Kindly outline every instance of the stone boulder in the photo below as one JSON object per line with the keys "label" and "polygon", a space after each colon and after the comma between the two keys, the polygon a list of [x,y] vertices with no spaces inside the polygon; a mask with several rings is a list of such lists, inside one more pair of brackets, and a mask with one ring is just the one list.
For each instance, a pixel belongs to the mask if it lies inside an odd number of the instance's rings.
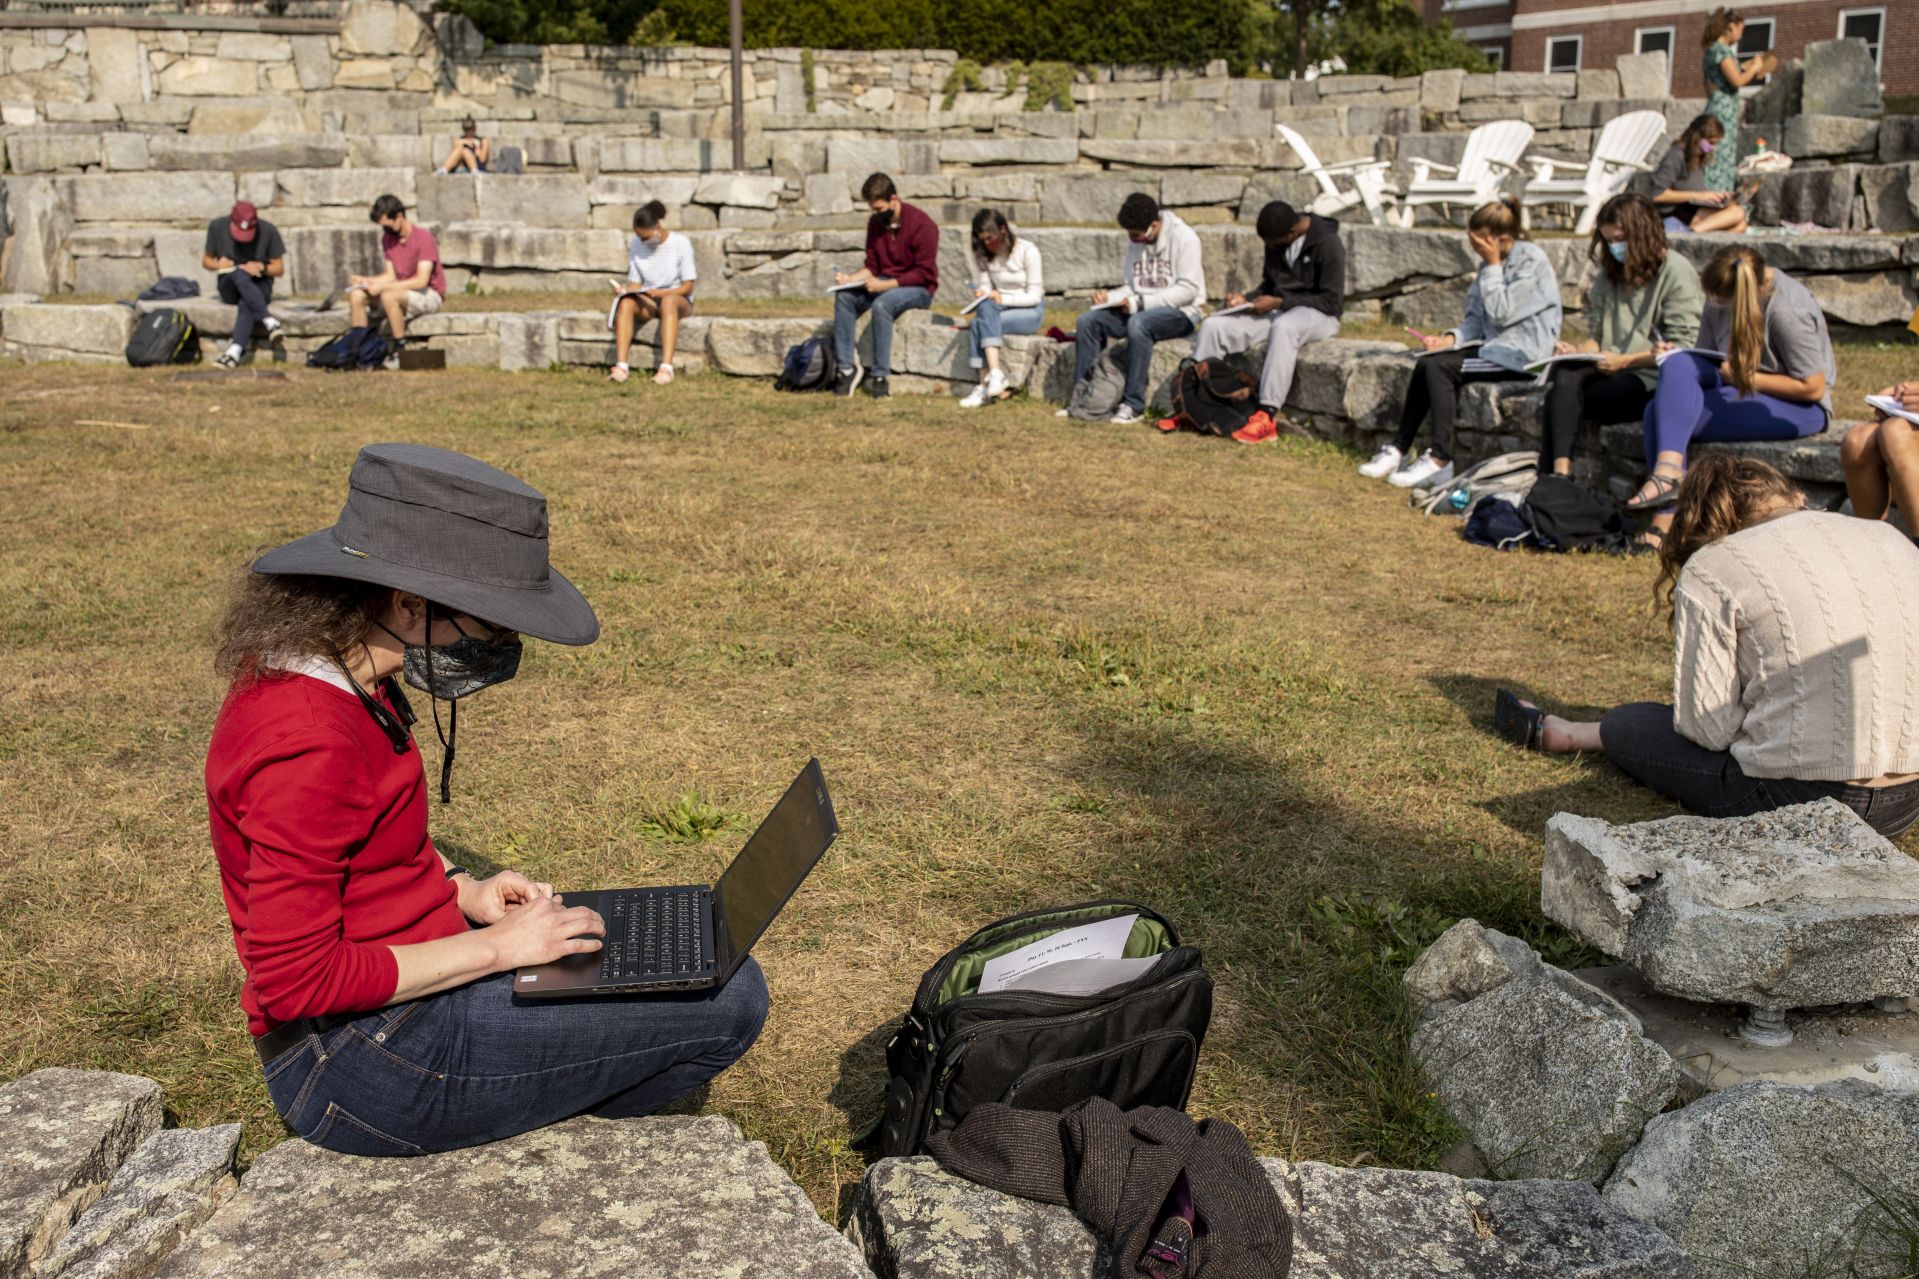
{"label": "stone boulder", "polygon": [[1796,159],[1872,158],[1877,150],[1879,122],[1872,119],[1835,115],[1802,114],[1792,118],[1787,124],[1783,146],[1787,154]]}
{"label": "stone boulder", "polygon": [[744,1141],[731,1121],[714,1116],[612,1121],[585,1117],[474,1148],[408,1159],[367,1159],[340,1155],[291,1139],[262,1155],[242,1180],[240,1190],[176,1251],[159,1273],[167,1279],[292,1279],[347,1270],[366,1279],[487,1272],[524,1279],[595,1274],[671,1273],[791,1279],[868,1279],[856,1249],[821,1220],[803,1192],[767,1157],[764,1144]]}
{"label": "stone boulder", "polygon": [[170,1129],[157,1132],[140,1145],[114,1175],[102,1198],[81,1216],[35,1272],[35,1279],[130,1279],[151,1274],[185,1234],[205,1220],[234,1190],[233,1162],[242,1129],[237,1123],[206,1129]]}
{"label": "stone boulder", "polygon": [[713,320],[708,329],[707,340],[708,355],[713,367],[722,372],[737,376],[770,377],[780,373],[786,349],[813,336],[826,336],[830,330],[829,321],[819,319],[753,319],[720,317]]}
{"label": "stone boulder", "polygon": [[379,57],[417,55],[431,42],[431,34],[411,7],[391,0],[350,0],[339,29],[341,53],[367,55]]}
{"label": "stone boulder", "polygon": [[1879,88],[1881,76],[1870,51],[1862,40],[1834,39],[1808,43],[1804,55],[1804,76],[1799,109],[1806,114],[1836,116],[1879,116],[1885,105]]}
{"label": "stone boulder", "polygon": [[1631,963],[1657,990],[1701,1002],[1733,1002],[1774,1010],[1862,1001],[1919,992],[1919,866],[1837,801],[1824,800],[1739,819],[1680,817],[1621,826],[1563,813],[1548,822],[1541,895],[1543,912],[1605,952]]}
{"label": "stone boulder", "polygon": [[[1341,1168],[1267,1158],[1260,1162],[1294,1218],[1293,1279],[1692,1279],[1693,1265],[1658,1231],[1605,1204],[1591,1187],[1577,1182],[1472,1182],[1441,1173]],[[931,1158],[885,1159],[870,1167],[858,1191],[848,1231],[880,1279],[1064,1279],[1125,1279],[1131,1268],[1116,1267],[1089,1231],[1068,1209],[1005,1196],[946,1173]]]}
{"label": "stone boulder", "polygon": [[1903,327],[1919,306],[1919,293],[1906,273],[1887,272],[1878,274],[1818,276],[1804,281],[1830,322],[1864,327],[1897,325]]}
{"label": "stone boulder", "polygon": [[[1845,1080],[1806,1088],[1761,1081],[1719,1091],[1651,1121],[1640,1144],[1624,1158],[1603,1191],[1605,1201],[1660,1229],[1696,1258],[1706,1279],[1744,1279],[1752,1275],[1824,1273],[1902,1274],[1874,1199],[1910,1202],[1919,1191],[1919,1092],[1880,1089],[1858,1080]],[[1865,1263],[1855,1270],[1812,1268],[1842,1259]]]}
{"label": "stone boulder", "polygon": [[1668,55],[1664,50],[1648,53],[1622,55],[1615,61],[1620,83],[1619,97],[1629,100],[1657,100],[1669,97],[1671,80]]}
{"label": "stone boulder", "polygon": [[1573,997],[1555,980],[1508,980],[1486,994],[1431,1016],[1413,1033],[1412,1050],[1440,1101],[1467,1132],[1496,1175],[1600,1181],[1676,1093],[1680,1073],[1669,1055],[1641,1035],[1637,1024],[1608,1005],[1612,1002],[1595,990],[1587,1000]]}
{"label": "stone boulder", "polygon": [[8,306],[1,321],[8,350],[28,360],[57,360],[74,359],[121,362],[136,317],[126,307],[43,304]]}
{"label": "stone boulder", "polygon": [[1446,280],[1475,274],[1479,263],[1462,233],[1447,231],[1417,231],[1375,227],[1355,221],[1341,224],[1348,255],[1348,295],[1361,297],[1404,292],[1408,284]]}
{"label": "stone boulder", "polygon": [[1859,165],[1835,164],[1830,166],[1798,168],[1765,176],[1753,200],[1752,220],[1760,226],[1776,226],[1786,222],[1803,222],[1826,228],[1845,229],[1851,225],[1851,214],[1859,179]]}
{"label": "stone boulder", "polygon": [[160,221],[200,222],[202,226],[234,203],[236,183],[231,173],[196,172],[93,175],[55,180],[65,195],[65,202],[73,220],[139,224]]}
{"label": "stone boulder", "polygon": [[[53,1068],[36,1071],[0,1088],[0,1279],[24,1279],[99,1195],[129,1154],[162,1124],[164,1099],[159,1085],[145,1078],[114,1073]],[[6,327],[9,342],[13,341],[14,315],[25,308],[8,308]]]}
{"label": "stone boulder", "polygon": [[66,246],[74,225],[71,202],[62,197],[57,180],[42,178],[0,177],[0,206],[8,233],[0,246],[0,292],[46,295],[57,292],[70,284],[71,259]]}

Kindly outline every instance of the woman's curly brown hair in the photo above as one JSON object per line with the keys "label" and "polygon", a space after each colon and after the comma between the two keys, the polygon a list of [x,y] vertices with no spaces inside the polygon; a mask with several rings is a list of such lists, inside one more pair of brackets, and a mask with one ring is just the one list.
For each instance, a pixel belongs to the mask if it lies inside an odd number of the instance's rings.
{"label": "woman's curly brown hair", "polygon": [[1797,507],[1803,504],[1803,494],[1782,472],[1762,461],[1717,451],[1706,453],[1692,463],[1680,487],[1671,525],[1660,541],[1658,555],[1660,570],[1654,586],[1655,607],[1671,612],[1673,589],[1686,562],[1700,549],[1769,518],[1783,506]]}
{"label": "woman's curly brown hair", "polygon": [[227,610],[216,628],[214,668],[220,676],[239,684],[260,678],[276,661],[314,656],[339,658],[365,642],[374,625],[374,605],[390,588],[343,579],[312,575],[267,575],[244,567],[234,576]]}

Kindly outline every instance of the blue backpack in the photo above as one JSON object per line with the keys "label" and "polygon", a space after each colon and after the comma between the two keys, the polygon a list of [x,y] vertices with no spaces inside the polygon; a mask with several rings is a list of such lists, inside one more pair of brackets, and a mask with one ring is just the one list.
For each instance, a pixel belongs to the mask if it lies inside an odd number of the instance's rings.
{"label": "blue backpack", "polygon": [[1520,547],[1538,547],[1540,543],[1522,504],[1511,494],[1488,493],[1480,498],[1467,517],[1461,536],[1469,542],[1504,550]]}
{"label": "blue backpack", "polygon": [[382,369],[392,350],[390,341],[371,327],[364,326],[352,328],[309,354],[307,358],[308,367],[329,370],[368,371]]}
{"label": "blue backpack", "polygon": [[802,392],[831,390],[833,363],[824,340],[815,336],[790,348],[785,355],[782,370],[774,384],[776,390]]}

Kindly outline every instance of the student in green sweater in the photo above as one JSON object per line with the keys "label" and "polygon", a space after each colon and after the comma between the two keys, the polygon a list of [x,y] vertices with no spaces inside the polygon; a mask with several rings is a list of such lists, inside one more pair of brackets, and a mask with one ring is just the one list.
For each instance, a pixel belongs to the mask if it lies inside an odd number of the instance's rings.
{"label": "student in green sweater", "polygon": [[1654,344],[1663,341],[1684,349],[1697,343],[1704,297],[1698,272],[1683,256],[1670,251],[1660,212],[1650,200],[1632,193],[1610,198],[1599,213],[1589,252],[1598,270],[1587,297],[1587,314],[1593,338],[1577,345],[1560,341],[1555,354],[1594,353],[1601,357],[1594,363],[1572,362],[1554,365],[1548,385],[1539,462],[1540,473],[1571,475],[1574,444],[1581,423],[1614,424],[1640,421],[1651,401],[1658,377]]}

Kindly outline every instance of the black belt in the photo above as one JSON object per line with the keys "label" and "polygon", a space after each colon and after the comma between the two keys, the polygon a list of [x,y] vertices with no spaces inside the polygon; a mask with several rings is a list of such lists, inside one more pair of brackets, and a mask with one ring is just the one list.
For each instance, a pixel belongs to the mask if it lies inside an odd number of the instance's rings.
{"label": "black belt", "polygon": [[265,1067],[284,1053],[303,1044],[309,1036],[323,1034],[330,1030],[354,1021],[367,1014],[339,1014],[297,1019],[280,1025],[265,1034],[254,1037],[255,1049]]}

